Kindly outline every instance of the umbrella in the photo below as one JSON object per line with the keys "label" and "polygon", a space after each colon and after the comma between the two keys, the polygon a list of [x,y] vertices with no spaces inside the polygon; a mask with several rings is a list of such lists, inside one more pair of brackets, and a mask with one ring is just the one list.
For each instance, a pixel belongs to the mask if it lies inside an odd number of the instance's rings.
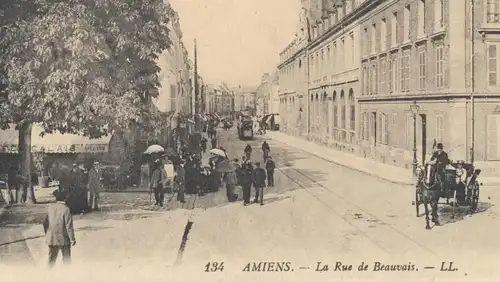
{"label": "umbrella", "polygon": [[152,145],[147,148],[147,150],[143,153],[145,154],[162,153],[165,151],[163,147],[159,145]]}
{"label": "umbrella", "polygon": [[223,173],[228,173],[226,172],[234,171],[235,169],[234,165],[229,161],[228,160],[224,160],[219,163],[216,168],[216,171]]}
{"label": "umbrella", "polygon": [[223,151],[219,149],[215,148],[211,150],[210,149],[210,153],[218,156],[225,157],[226,157],[226,153]]}

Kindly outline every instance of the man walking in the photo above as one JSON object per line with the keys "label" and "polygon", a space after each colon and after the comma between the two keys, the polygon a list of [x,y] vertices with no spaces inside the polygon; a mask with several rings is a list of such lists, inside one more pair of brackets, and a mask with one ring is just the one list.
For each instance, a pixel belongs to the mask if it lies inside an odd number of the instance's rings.
{"label": "man walking", "polygon": [[65,197],[64,193],[58,192],[54,194],[57,202],[48,206],[48,211],[43,224],[46,240],[46,242],[49,248],[49,267],[52,267],[55,263],[59,252],[61,250],[64,264],[69,264],[71,261],[71,246],[75,246],[76,242],[75,237],[72,216],[69,207],[67,207],[64,201]]}
{"label": "man walking", "polygon": [[264,141],[262,145],[263,157],[263,161],[266,162],[267,160],[268,155],[269,157],[270,148],[269,144],[265,141]]}
{"label": "man walking", "polygon": [[101,171],[98,166],[99,166],[99,162],[94,162],[94,164],[89,168],[89,172],[88,189],[90,196],[88,203],[89,205],[89,211],[93,210],[98,211],[99,209],[99,204],[100,192],[102,192],[101,177],[102,179]]}
{"label": "man walking", "polygon": [[154,167],[155,165],[154,171],[153,171],[150,183],[151,183],[151,188],[155,195],[155,205],[159,205],[159,206],[163,207],[165,190],[164,190],[167,177],[165,170],[163,169],[163,165],[160,159],[156,159],[155,162]]}
{"label": "man walking", "polygon": [[275,164],[271,156],[268,156],[266,164],[266,169],[268,182],[268,186],[270,187],[274,187],[274,176]]}
{"label": "man walking", "polygon": [[[263,196],[264,192],[263,190],[266,185],[265,184],[266,178],[266,174],[265,170],[260,167],[260,162],[255,162],[256,167],[253,172],[253,182],[255,190],[255,196],[254,203],[258,203],[259,201],[260,200],[260,204],[263,205]],[[259,198],[260,195],[260,199]]]}

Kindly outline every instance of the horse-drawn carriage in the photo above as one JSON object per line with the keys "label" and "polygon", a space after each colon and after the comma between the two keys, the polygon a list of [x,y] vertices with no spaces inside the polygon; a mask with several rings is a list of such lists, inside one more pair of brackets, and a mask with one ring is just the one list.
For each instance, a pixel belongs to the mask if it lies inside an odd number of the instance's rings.
{"label": "horse-drawn carriage", "polygon": [[433,222],[439,224],[437,217],[437,207],[440,198],[446,198],[446,204],[449,204],[449,200],[453,198],[453,217],[455,214],[455,207],[460,206],[467,206],[469,213],[473,213],[477,210],[479,199],[479,191],[480,184],[477,179],[481,171],[480,169],[476,169],[471,163],[466,163],[462,161],[452,162],[439,171],[437,162],[431,161],[417,169],[418,180],[415,193],[415,202],[417,217],[419,216],[419,208],[421,204],[424,204],[427,223],[426,227],[430,228],[428,223],[429,217],[428,203],[431,205]]}

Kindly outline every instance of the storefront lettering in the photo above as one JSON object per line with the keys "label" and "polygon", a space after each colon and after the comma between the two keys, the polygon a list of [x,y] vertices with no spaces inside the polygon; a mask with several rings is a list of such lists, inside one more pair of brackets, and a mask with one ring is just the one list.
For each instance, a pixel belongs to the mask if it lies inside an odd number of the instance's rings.
{"label": "storefront lettering", "polygon": [[108,145],[102,144],[50,144],[52,145],[42,146],[32,145],[32,151],[35,152],[58,153],[102,153],[108,151]]}
{"label": "storefront lettering", "polygon": [[0,153],[17,153],[18,151],[18,146],[13,144],[0,144]]}

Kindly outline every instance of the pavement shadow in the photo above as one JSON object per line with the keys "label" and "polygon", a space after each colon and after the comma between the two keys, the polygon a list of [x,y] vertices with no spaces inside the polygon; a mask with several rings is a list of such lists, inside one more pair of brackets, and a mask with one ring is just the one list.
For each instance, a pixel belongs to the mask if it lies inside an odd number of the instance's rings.
{"label": "pavement shadow", "polygon": [[466,217],[486,212],[489,209],[495,205],[485,202],[479,202],[477,209],[474,214],[470,215],[468,206],[463,206],[455,207],[455,213],[453,213],[453,207],[450,205],[446,205],[440,208],[438,211],[440,222],[441,225],[452,224],[462,220]]}

